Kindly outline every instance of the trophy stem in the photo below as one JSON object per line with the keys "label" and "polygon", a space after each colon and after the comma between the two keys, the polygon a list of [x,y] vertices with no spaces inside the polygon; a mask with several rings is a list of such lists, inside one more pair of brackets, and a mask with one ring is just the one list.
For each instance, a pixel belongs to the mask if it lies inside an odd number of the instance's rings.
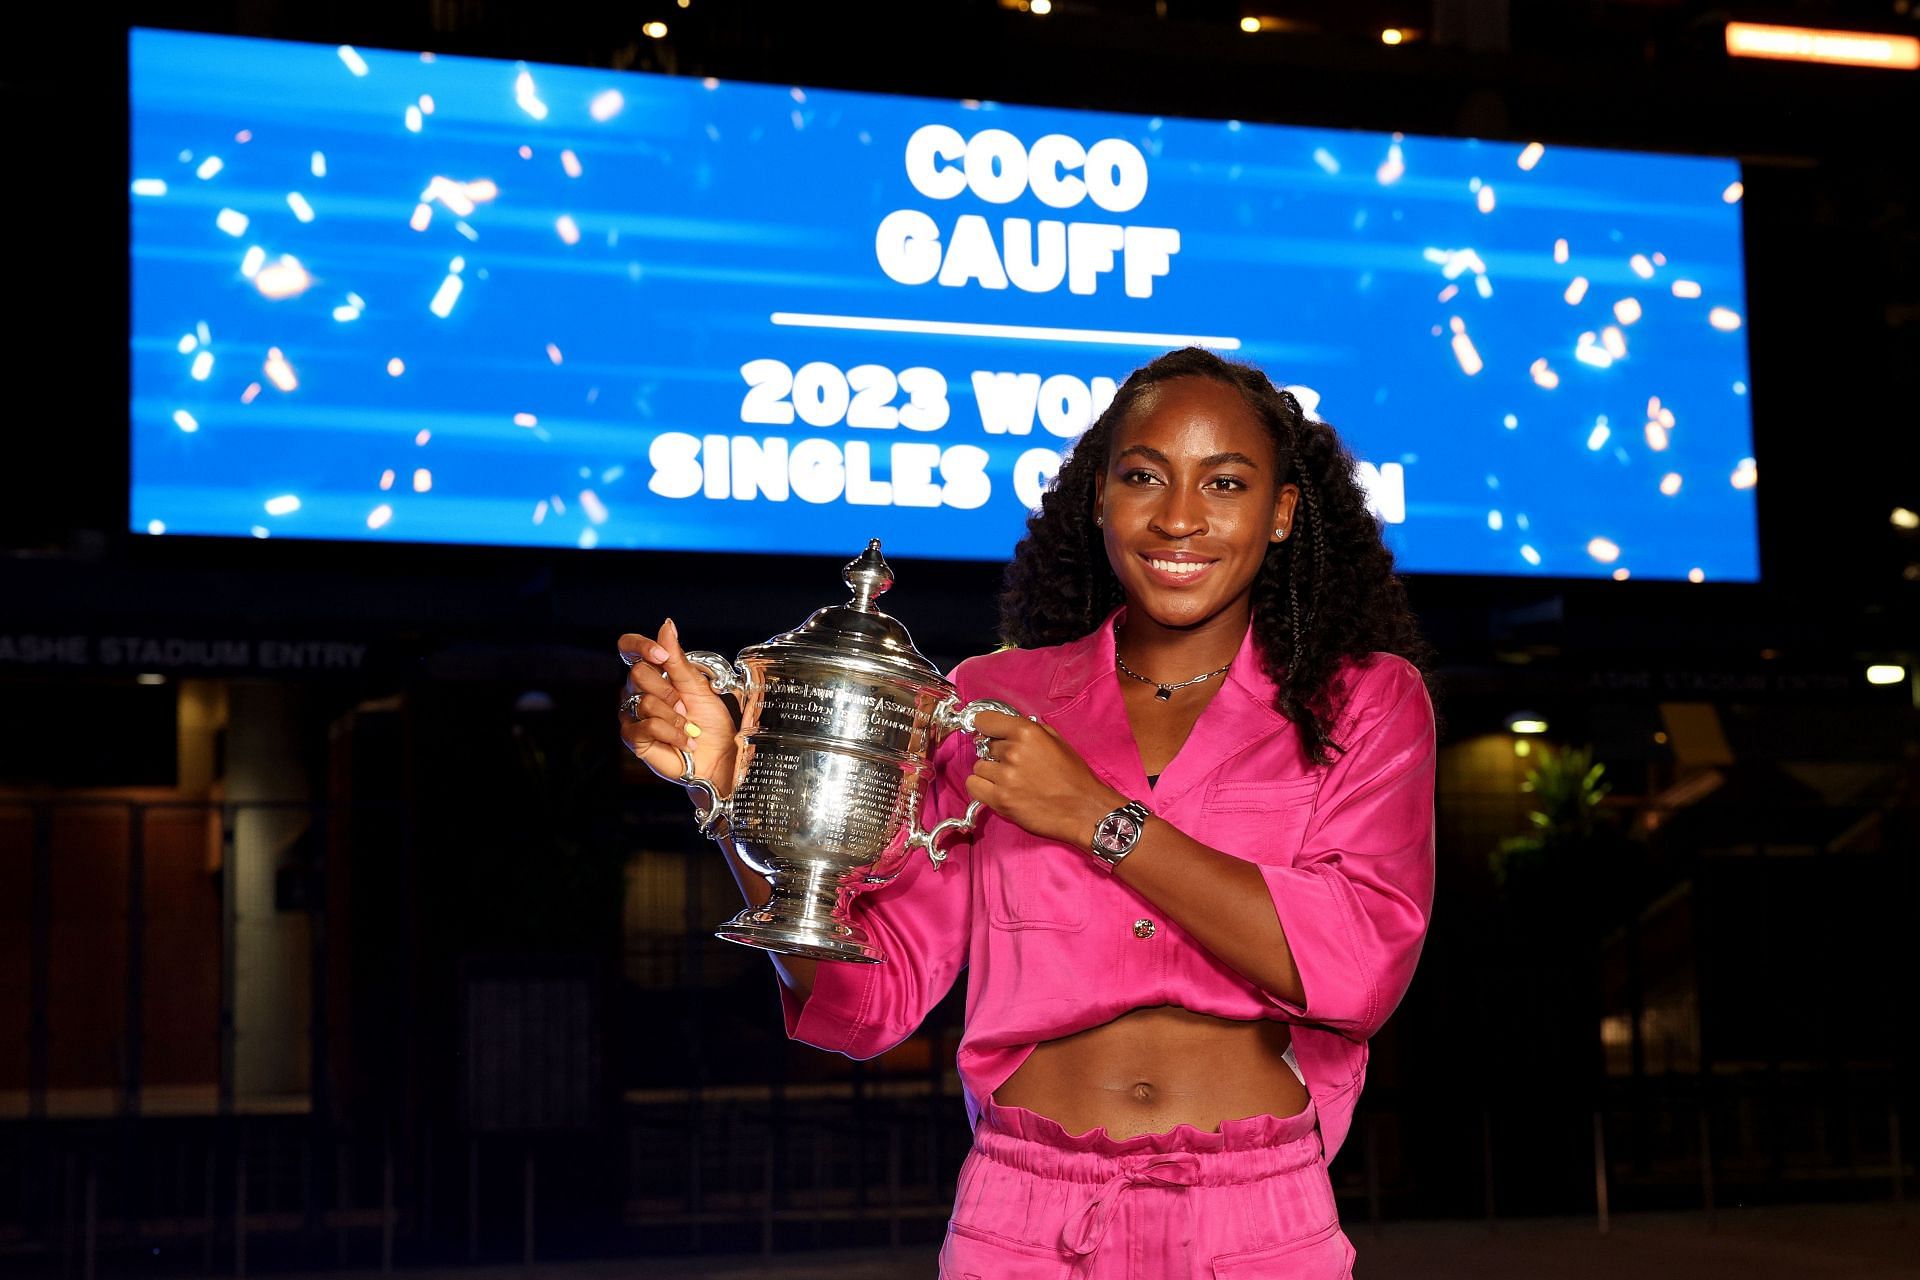
{"label": "trophy stem", "polygon": [[773,895],[763,907],[747,907],[716,931],[715,936],[731,942],[803,957],[869,963],[882,963],[885,957],[863,930],[849,922],[845,908],[853,896],[849,886],[865,879],[862,870],[851,873],[818,864],[791,864],[777,867],[768,875]]}

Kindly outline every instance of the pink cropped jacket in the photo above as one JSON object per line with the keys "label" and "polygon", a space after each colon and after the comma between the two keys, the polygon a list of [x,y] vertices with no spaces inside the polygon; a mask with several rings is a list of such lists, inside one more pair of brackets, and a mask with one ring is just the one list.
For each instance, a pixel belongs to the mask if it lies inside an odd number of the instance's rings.
{"label": "pink cropped jacket", "polygon": [[[1177,756],[1149,787],[1124,709],[1114,659],[1115,614],[1091,635],[1059,646],[992,653],[960,663],[951,676],[964,699],[997,698],[1052,725],[1098,775],[1201,843],[1258,865],[1302,979],[1304,1006],[1260,988],[1222,963],[1081,848],[1041,838],[983,809],[979,825],[938,869],[917,853],[893,882],[857,897],[851,911],[889,958],[879,965],[822,962],[804,1004],[782,986],[787,1033],[797,1040],[856,1058],[877,1056],[908,1037],[966,968],[970,973],[957,1063],[970,1118],[1040,1043],[1103,1024],[1133,1008],[1167,1004],[1232,1019],[1289,1021],[1298,1066],[1317,1109],[1326,1158],[1332,1160],[1348,1132],[1369,1059],[1367,1042],[1399,1003],[1411,979],[1427,930],[1434,884],[1435,717],[1419,670],[1396,654],[1376,653],[1341,667],[1332,739],[1350,748],[1325,767],[1307,759],[1293,724],[1273,707],[1275,686],[1261,669],[1251,632]],[[971,739],[957,732],[936,749],[923,817],[928,823],[961,811],[974,754]]]}

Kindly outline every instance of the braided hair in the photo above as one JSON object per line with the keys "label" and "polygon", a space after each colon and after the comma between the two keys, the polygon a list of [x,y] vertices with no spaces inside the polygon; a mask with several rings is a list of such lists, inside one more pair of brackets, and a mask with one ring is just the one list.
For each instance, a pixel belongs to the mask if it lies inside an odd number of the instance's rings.
{"label": "braided hair", "polygon": [[1275,708],[1295,724],[1310,760],[1327,765],[1346,745],[1332,742],[1330,732],[1339,714],[1334,687],[1341,660],[1385,651],[1412,661],[1430,687],[1433,651],[1422,635],[1356,475],[1355,461],[1331,427],[1308,416],[1291,392],[1276,388],[1261,370],[1195,347],[1168,352],[1130,375],[1100,417],[1079,437],[1033,515],[1006,571],[1000,602],[1002,640],[1025,648],[1058,644],[1089,634],[1124,598],[1094,524],[1096,481],[1105,471],[1114,434],[1156,386],[1178,378],[1203,377],[1236,389],[1270,433],[1281,483],[1295,483],[1301,491],[1290,538],[1269,545],[1252,587],[1252,627],[1263,670],[1277,686]]}

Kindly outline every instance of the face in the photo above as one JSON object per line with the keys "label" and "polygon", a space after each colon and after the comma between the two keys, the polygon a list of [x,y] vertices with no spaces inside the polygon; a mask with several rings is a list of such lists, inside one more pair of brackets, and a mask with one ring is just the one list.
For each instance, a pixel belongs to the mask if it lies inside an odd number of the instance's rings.
{"label": "face", "polygon": [[1191,629],[1216,620],[1243,627],[1254,581],[1278,529],[1290,532],[1299,491],[1294,484],[1279,485],[1273,440],[1257,414],[1234,388],[1208,378],[1174,379],[1155,388],[1116,429],[1096,498],[1108,558],[1125,592],[1131,618],[1143,614],[1166,628]]}

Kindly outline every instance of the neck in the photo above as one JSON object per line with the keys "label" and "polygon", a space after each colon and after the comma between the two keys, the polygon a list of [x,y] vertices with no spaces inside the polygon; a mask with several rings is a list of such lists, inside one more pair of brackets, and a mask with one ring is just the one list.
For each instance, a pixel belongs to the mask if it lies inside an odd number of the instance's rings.
{"label": "neck", "polygon": [[1251,616],[1250,602],[1244,601],[1192,626],[1169,626],[1159,623],[1129,602],[1125,624],[1116,634],[1117,648],[1124,661],[1141,675],[1171,683],[1230,665],[1242,647]]}

